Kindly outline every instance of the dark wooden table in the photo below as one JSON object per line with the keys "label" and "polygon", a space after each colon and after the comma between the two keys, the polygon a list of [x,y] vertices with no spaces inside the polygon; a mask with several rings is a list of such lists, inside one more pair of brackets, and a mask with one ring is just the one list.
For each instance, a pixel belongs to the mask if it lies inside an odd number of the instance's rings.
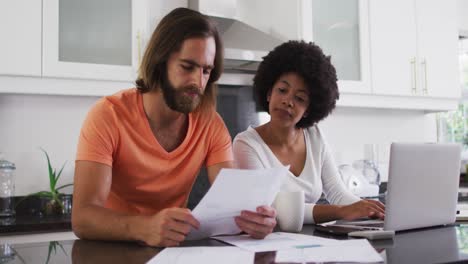
{"label": "dark wooden table", "polygon": [[[130,242],[111,242],[79,240],[67,241],[8,245],[0,243],[0,263],[14,264],[19,263],[46,263],[49,254],[49,263],[97,263],[101,264],[140,263],[145,263],[163,249],[149,247]],[[451,263],[455,262],[468,263],[468,225],[460,225],[434,228],[398,233],[393,240],[370,241],[372,245],[383,257],[386,263]],[[195,246],[230,246],[221,242],[211,239],[184,242],[182,246],[186,247]],[[274,263],[275,251],[255,254],[255,263]],[[330,237],[314,230],[314,225],[305,225],[302,233]],[[345,237],[332,237],[340,239],[348,239]]]}

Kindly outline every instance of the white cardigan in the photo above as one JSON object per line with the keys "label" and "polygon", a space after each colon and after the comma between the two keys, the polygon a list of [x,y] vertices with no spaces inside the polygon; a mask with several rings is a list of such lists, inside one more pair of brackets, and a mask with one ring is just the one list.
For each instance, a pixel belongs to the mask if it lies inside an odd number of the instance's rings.
{"label": "white cardigan", "polygon": [[[304,129],[304,135],[306,147],[306,158],[305,165],[301,174],[297,177],[289,171],[286,179],[281,188],[282,191],[292,191],[303,190],[305,193],[305,206],[304,223],[314,223],[313,214],[313,208],[323,192],[326,198],[331,204],[346,205],[351,204],[360,200],[360,198],[351,193],[344,185],[341,179],[332,155],[322,135],[320,129],[316,126]],[[253,169],[279,167],[283,165],[274,154],[254,128],[250,127],[245,131],[238,134],[235,138],[233,144],[234,159],[238,168],[245,169]]]}

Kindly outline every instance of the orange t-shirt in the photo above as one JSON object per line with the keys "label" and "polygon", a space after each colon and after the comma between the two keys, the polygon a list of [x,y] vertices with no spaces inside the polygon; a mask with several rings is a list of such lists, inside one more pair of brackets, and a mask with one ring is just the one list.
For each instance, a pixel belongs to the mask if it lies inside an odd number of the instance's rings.
{"label": "orange t-shirt", "polygon": [[79,139],[76,160],[94,161],[108,165],[112,167],[112,182],[110,191],[105,207],[121,212],[144,214],[148,215],[156,213],[165,208],[185,206],[193,184],[200,169],[204,165],[209,166],[219,163],[233,160],[231,144],[231,138],[225,125],[218,113],[214,109],[205,113],[195,112],[189,114],[189,125],[187,135],[179,147],[168,153],[158,142],[153,134],[146,117],[143,106],[142,95],[135,88],[102,98],[90,111],[82,127]]}

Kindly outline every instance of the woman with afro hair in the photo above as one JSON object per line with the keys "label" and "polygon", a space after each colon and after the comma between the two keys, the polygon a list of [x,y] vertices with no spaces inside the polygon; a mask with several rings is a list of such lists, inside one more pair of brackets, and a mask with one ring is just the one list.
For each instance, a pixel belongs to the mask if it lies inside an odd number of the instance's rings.
{"label": "woman with afro hair", "polygon": [[[233,143],[234,158],[238,167],[244,169],[270,168],[286,165],[290,166],[287,178],[282,186],[282,191],[292,191],[303,190],[305,194],[305,200],[304,223],[318,223],[340,219],[351,220],[363,217],[384,218],[385,210],[384,205],[377,201],[360,199],[347,190],[341,180],[331,152],[317,123],[329,115],[335,107],[339,94],[335,69],[330,60],[316,44],[299,41],[290,41],[280,45],[264,57],[254,78],[254,89],[257,106],[270,114],[270,121],[256,128],[251,127],[236,136]],[[315,204],[323,192],[330,205]]]}

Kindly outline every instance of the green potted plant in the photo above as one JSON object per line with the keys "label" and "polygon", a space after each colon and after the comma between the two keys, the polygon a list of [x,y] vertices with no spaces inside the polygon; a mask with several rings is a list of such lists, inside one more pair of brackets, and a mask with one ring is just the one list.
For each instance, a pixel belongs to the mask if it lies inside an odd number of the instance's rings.
{"label": "green potted plant", "polygon": [[23,201],[28,198],[33,196],[40,198],[40,209],[41,213],[46,215],[59,214],[64,214],[64,202],[65,198],[70,199],[66,195],[60,192],[60,190],[66,187],[72,186],[74,184],[67,184],[60,186],[56,186],[59,180],[62,172],[65,166],[66,162],[62,165],[61,169],[57,172],[55,168],[52,167],[48,153],[42,148],[40,148],[44,153],[46,157],[48,166],[49,186],[50,190],[45,191],[41,191],[28,195],[19,202],[16,206]]}

